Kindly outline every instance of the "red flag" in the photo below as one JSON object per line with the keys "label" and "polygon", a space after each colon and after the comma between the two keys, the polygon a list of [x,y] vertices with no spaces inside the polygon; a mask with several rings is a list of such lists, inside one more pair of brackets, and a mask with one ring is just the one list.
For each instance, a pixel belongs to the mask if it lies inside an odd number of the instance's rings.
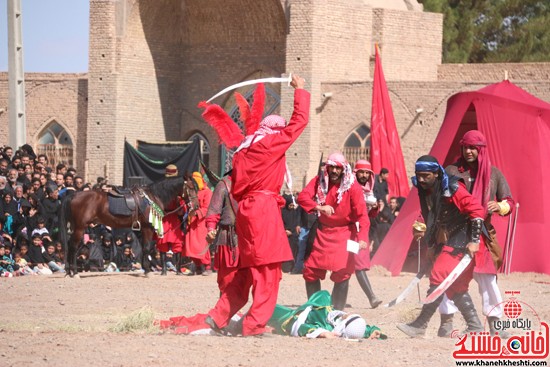
{"label": "red flag", "polygon": [[375,63],[373,87],[371,123],[371,147],[370,158],[373,171],[379,173],[382,168],[387,168],[389,171],[388,181],[389,196],[400,196],[407,197],[410,190],[406,173],[398,132],[397,130],[386,83],[383,72],[378,50],[378,45],[376,45]]}

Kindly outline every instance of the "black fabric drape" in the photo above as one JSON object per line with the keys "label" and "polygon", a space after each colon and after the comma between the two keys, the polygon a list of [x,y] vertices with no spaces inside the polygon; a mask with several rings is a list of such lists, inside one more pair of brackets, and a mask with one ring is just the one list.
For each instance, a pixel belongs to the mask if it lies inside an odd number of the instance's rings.
{"label": "black fabric drape", "polygon": [[200,150],[200,143],[199,139],[195,139],[191,144],[184,147],[182,145],[158,144],[140,142],[138,151],[127,142],[125,142],[124,155],[124,167],[123,184],[126,188],[130,186],[130,177],[142,177],[144,185],[159,181],[164,178],[165,171],[165,167],[170,164],[175,164],[178,168],[179,174],[182,175],[186,172],[191,172],[199,170]]}

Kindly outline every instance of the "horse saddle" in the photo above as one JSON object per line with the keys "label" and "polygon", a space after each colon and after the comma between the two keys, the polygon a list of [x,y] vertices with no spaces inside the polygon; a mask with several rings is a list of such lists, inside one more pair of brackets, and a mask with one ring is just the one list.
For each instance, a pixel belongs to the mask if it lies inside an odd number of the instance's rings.
{"label": "horse saddle", "polygon": [[141,210],[145,207],[144,203],[137,203],[134,194],[128,189],[116,188],[115,190],[111,190],[108,194],[109,210],[111,214],[116,215],[130,216],[135,213],[139,204]]}

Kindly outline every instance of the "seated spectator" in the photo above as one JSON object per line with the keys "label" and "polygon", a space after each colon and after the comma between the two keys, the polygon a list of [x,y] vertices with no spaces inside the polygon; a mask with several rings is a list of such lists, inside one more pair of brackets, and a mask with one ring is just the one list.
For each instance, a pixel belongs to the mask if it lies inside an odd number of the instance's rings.
{"label": "seated spectator", "polygon": [[60,259],[61,263],[65,264],[65,252],[63,248],[63,244],[59,241],[56,241],[55,244],[55,252],[56,256]]}
{"label": "seated spectator", "polygon": [[104,263],[104,265],[107,265],[115,261],[116,251],[115,245],[113,243],[113,238],[111,234],[107,232],[102,235],[102,247],[101,245],[102,252],[102,256]]}
{"label": "seated spectator", "polygon": [[55,244],[49,241],[45,246],[46,250],[43,256],[47,264],[52,272],[65,273],[64,265],[59,257],[55,251]]}
{"label": "seated spectator", "polygon": [[81,245],[77,253],[77,268],[78,272],[86,272],[90,270],[89,261],[89,238],[86,238],[83,242],[82,247]]}
{"label": "seated spectator", "polygon": [[156,250],[153,257],[152,258],[150,263],[151,269],[151,271],[155,272],[159,272],[162,271],[162,265],[160,253],[158,250]]}
{"label": "seated spectator", "polygon": [[175,262],[173,257],[173,253],[170,249],[166,254],[166,266],[168,270],[169,271],[176,272],[177,274],[177,269],[175,265],[174,264]]}
{"label": "seated spectator", "polygon": [[141,263],[142,259],[142,248],[139,240],[134,232],[135,231],[129,230],[131,231],[126,232],[125,239],[125,245],[127,245],[131,247],[131,251],[134,257],[137,262]]}
{"label": "seated spectator", "polygon": [[[16,272],[20,275],[38,275],[28,266],[28,262],[26,258],[27,256],[23,254],[23,246],[20,251],[15,252],[14,256],[14,260],[16,265],[18,269]],[[26,244],[25,246],[25,252],[27,249]]]}
{"label": "seated spectator", "polygon": [[89,263],[90,271],[95,272],[104,270],[104,265],[102,245],[99,239],[94,234],[90,234],[90,239],[88,244],[89,252]]}
{"label": "seated spectator", "polygon": [[2,244],[0,244],[0,277],[13,277],[15,272],[15,271],[14,267],[15,263],[11,258],[5,255],[5,246]]}
{"label": "seated spectator", "polygon": [[[5,248],[5,256],[6,256],[12,260],[14,260],[13,254],[12,251],[12,247],[11,243],[10,243],[6,241],[3,244]],[[2,243],[0,240],[0,245],[2,245]]]}
{"label": "seated spectator", "polygon": [[48,229],[46,227],[46,222],[44,218],[40,216],[37,220],[37,227],[33,229],[31,233],[31,237],[37,234],[41,236],[43,240],[48,240],[46,241],[52,242]]}
{"label": "seated spectator", "polygon": [[35,273],[42,275],[51,275],[52,273],[43,255],[43,247],[42,238],[39,234],[35,234],[32,238],[31,245],[28,252],[29,257],[30,261],[28,265],[32,268]]}
{"label": "seated spectator", "polygon": [[124,249],[124,236],[120,235],[115,235],[114,238],[115,252],[115,256],[119,254],[119,253],[123,253]]}
{"label": "seated spectator", "polygon": [[13,238],[9,234],[5,232],[3,228],[4,228],[2,220],[0,220],[0,242],[3,243],[13,243]]}
{"label": "seated spectator", "polygon": [[131,251],[131,247],[126,245],[125,245],[122,253],[118,253],[115,262],[119,271],[123,272],[127,271],[140,270],[141,268],[140,264],[136,262],[134,257]]}

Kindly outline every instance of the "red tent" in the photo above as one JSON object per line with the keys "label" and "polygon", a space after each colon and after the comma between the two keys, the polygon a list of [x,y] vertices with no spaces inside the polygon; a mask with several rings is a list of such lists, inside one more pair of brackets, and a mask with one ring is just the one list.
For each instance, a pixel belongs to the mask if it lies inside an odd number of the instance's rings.
{"label": "red tent", "polygon": [[[517,219],[514,236],[507,236],[509,219],[495,215],[492,221],[497,230],[499,242],[503,248],[513,237],[513,251],[509,252],[512,257],[510,271],[534,272],[550,274],[550,247],[547,243],[550,239],[550,158],[550,104],[538,99],[508,81],[503,81],[472,92],[457,93],[448,100],[445,118],[430,153],[438,159],[444,167],[454,162],[460,155],[459,140],[467,130],[478,129],[487,137],[491,162],[503,172],[510,186],[514,199],[520,206],[517,212]],[[410,249],[412,237],[411,225],[420,214],[417,190],[412,189],[398,217],[372,260],[373,265],[382,265],[394,275],[399,275]]]}

